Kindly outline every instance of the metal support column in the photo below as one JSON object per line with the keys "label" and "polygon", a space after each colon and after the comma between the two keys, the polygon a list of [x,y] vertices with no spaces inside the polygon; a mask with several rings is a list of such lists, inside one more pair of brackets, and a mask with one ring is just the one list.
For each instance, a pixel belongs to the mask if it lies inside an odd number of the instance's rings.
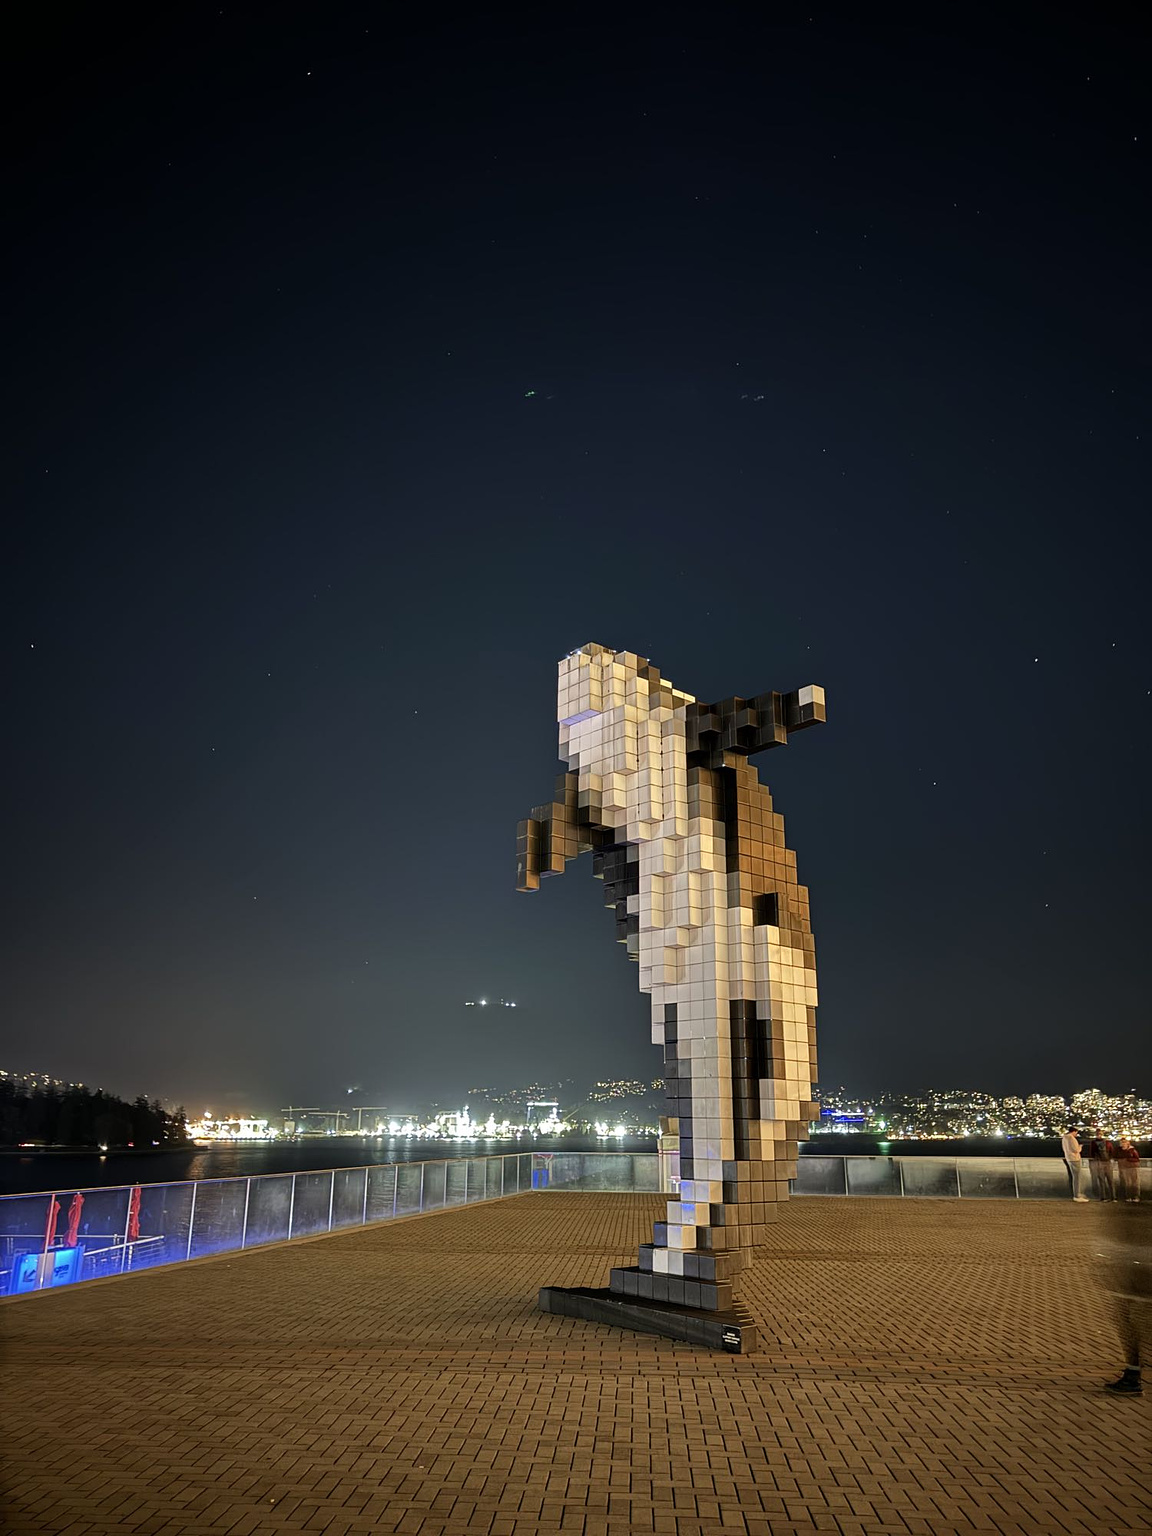
{"label": "metal support column", "polygon": [[192,1182],[192,1194],[189,1217],[188,1237],[185,1258],[186,1260],[190,1258],[192,1249],[198,1182]]}
{"label": "metal support column", "polygon": [[129,1247],[129,1233],[131,1224],[132,1191],[130,1187],[128,1194],[128,1201],[121,1254],[120,1271],[123,1274],[127,1266]]}
{"label": "metal support column", "polygon": [[41,1256],[38,1266],[36,1289],[43,1288],[47,1271],[47,1256],[49,1252],[49,1231],[52,1226],[52,1210],[60,1192],[54,1192],[50,1195],[46,1210],[44,1240]]}

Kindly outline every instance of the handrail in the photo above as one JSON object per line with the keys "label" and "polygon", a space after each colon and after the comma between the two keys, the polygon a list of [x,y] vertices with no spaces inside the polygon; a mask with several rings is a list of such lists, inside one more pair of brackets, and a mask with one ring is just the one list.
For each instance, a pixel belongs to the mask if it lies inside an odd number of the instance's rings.
{"label": "handrail", "polygon": [[221,1175],[199,1178],[145,1181],[89,1186],[64,1185],[41,1190],[0,1193],[0,1200],[27,1199],[62,1193],[88,1194],[117,1189],[147,1188],[160,1186],[175,1187],[194,1184],[233,1183],[239,1180],[256,1180],[346,1172],[356,1172],[366,1168],[403,1167],[452,1162],[466,1163],[482,1158],[517,1156],[550,1157],[554,1155],[612,1157],[656,1156],[656,1150],[632,1152],[615,1150],[569,1153],[563,1149],[539,1149],[531,1147],[518,1147],[513,1151],[479,1152],[452,1156],[352,1164],[314,1169],[287,1169],[277,1172]]}

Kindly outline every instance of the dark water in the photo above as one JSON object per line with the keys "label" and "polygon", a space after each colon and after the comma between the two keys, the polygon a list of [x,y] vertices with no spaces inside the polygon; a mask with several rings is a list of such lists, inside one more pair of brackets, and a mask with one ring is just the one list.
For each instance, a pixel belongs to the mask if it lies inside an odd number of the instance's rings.
{"label": "dark water", "polygon": [[64,1190],[296,1172],[377,1164],[538,1151],[592,1151],[655,1152],[656,1144],[652,1138],[627,1138],[525,1137],[518,1140],[422,1141],[406,1138],[364,1138],[340,1137],[255,1144],[229,1144],[178,1151],[95,1154],[14,1154],[0,1156],[0,1194]]}
{"label": "dark water", "polygon": [[[513,1141],[478,1139],[467,1142],[425,1141],[403,1138],[317,1138],[252,1145],[225,1144],[179,1152],[84,1154],[14,1154],[0,1156],[0,1193],[19,1193],[244,1176],[529,1151],[654,1152],[657,1143],[651,1138],[525,1138]],[[882,1141],[860,1135],[824,1135],[801,1145],[801,1155],[1000,1156],[1059,1156],[1059,1141],[1052,1139],[967,1138],[944,1141]],[[1148,1156],[1152,1149],[1141,1146],[1142,1155]]]}

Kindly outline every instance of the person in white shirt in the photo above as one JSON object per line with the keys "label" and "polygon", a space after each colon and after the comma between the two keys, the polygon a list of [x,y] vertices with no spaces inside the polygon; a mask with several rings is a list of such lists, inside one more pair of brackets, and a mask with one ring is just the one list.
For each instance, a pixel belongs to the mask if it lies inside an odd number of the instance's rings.
{"label": "person in white shirt", "polygon": [[1070,1181],[1072,1200],[1079,1202],[1087,1202],[1088,1197],[1081,1193],[1082,1153],[1077,1130],[1069,1127],[1061,1138],[1062,1154],[1067,1167]]}

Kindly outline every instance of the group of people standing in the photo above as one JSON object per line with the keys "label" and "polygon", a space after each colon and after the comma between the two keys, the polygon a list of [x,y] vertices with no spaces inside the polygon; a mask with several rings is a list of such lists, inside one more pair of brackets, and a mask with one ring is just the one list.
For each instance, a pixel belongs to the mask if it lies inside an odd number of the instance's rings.
{"label": "group of people standing", "polygon": [[1106,1384],[1108,1391],[1120,1395],[1139,1395],[1142,1391],[1142,1366],[1148,1362],[1152,1340],[1152,1204],[1139,1202],[1139,1152],[1127,1136],[1112,1141],[1096,1127],[1082,1144],[1080,1132],[1070,1127],[1062,1138],[1062,1152],[1067,1167],[1073,1201],[1088,1201],[1081,1187],[1083,1162],[1087,1160],[1091,1173],[1093,1191],[1098,1200],[1117,1206],[1105,1219],[1097,1237],[1103,1249],[1105,1281],[1124,1352],[1125,1365],[1120,1378]]}
{"label": "group of people standing", "polygon": [[1068,1171],[1073,1201],[1085,1202],[1089,1198],[1083,1191],[1081,1182],[1084,1160],[1088,1161],[1094,1195],[1101,1201],[1139,1201],[1139,1151],[1126,1135],[1114,1141],[1104,1135],[1098,1126],[1090,1134],[1086,1142],[1081,1141],[1081,1131],[1070,1127],[1062,1136],[1062,1152]]}

